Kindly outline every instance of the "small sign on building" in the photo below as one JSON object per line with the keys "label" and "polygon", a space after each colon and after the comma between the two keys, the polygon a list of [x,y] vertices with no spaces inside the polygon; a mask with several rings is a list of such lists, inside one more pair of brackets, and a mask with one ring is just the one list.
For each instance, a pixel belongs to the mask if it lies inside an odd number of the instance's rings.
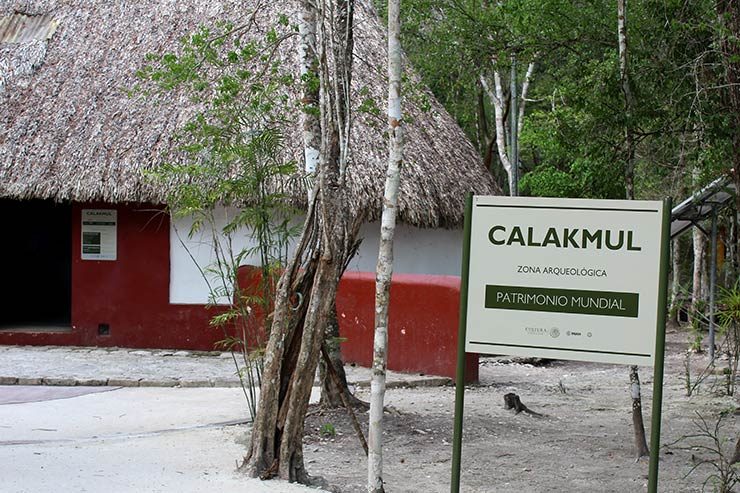
{"label": "small sign on building", "polygon": [[84,260],[100,260],[113,261],[117,259],[117,211],[114,209],[82,209],[81,237],[81,258]]}

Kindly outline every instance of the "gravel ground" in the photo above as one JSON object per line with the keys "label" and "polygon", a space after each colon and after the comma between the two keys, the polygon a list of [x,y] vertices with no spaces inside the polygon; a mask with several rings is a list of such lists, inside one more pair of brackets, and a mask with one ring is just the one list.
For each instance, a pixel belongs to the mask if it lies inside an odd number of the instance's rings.
{"label": "gravel ground", "polygon": [[[461,492],[638,492],[647,490],[648,461],[634,459],[628,369],[624,366],[558,361],[543,362],[487,357],[481,360],[480,383],[466,388]],[[733,448],[738,428],[737,399],[725,393],[726,378],[721,373],[727,361],[720,359],[716,370],[703,380],[690,398],[686,394],[686,333],[676,328],[668,331],[663,409],[659,492],[715,491],[711,466],[700,462],[718,458],[702,446],[712,445],[709,439],[685,439],[697,432],[697,417],[704,416],[712,429],[721,413],[725,412],[718,438],[726,454]],[[410,384],[420,380],[428,386],[392,387],[387,391],[384,450],[386,491],[397,493],[449,492],[455,388],[451,386],[429,386],[444,382],[412,375],[393,376]],[[0,375],[58,378],[76,377],[187,378],[234,378],[226,356],[114,350],[0,347]],[[324,410],[314,406],[307,417],[304,450],[309,473],[324,477],[338,492],[353,493],[365,492],[366,460],[345,412]],[[230,463],[243,452],[249,426],[230,426],[183,438],[184,445],[202,439],[204,449],[215,455],[207,460],[226,460],[220,449],[231,451]],[[641,367],[644,414],[649,437],[653,374],[651,368]],[[503,408],[503,394],[515,391],[529,408],[544,416],[516,414]],[[692,383],[709,361],[705,354],[691,355]],[[222,464],[213,480],[231,484],[234,467]],[[350,380],[361,381],[368,375],[366,370],[348,367]],[[368,401],[369,388],[359,385],[357,395]],[[366,428],[367,414],[360,409],[359,420]],[[167,480],[154,474],[155,482]],[[278,482],[274,491],[282,491]]]}
{"label": "gravel ground", "polygon": [[[647,491],[648,460],[634,460],[628,366],[557,361],[536,365],[498,358],[483,358],[480,384],[466,388],[461,492],[607,492],[622,493]],[[726,454],[731,452],[738,431],[737,400],[724,394],[724,375],[710,375],[690,398],[686,396],[684,366],[687,335],[673,329],[668,335],[663,408],[659,492],[715,492],[710,476],[714,470],[707,464],[690,471],[701,461],[718,457],[698,447],[711,445],[709,439],[676,441],[697,432],[696,422],[699,412],[713,427],[721,411],[730,410],[719,431]],[[386,491],[397,493],[440,493],[449,491],[455,392],[454,387],[390,389],[385,396],[390,412],[386,414],[384,451]],[[307,420],[306,456],[312,474],[321,475],[347,493],[364,492],[366,461],[344,412],[328,412],[315,408]],[[653,375],[652,368],[641,367],[644,415],[649,438]],[[545,416],[540,417],[504,410],[503,394],[515,391],[529,408]],[[693,375],[709,363],[706,355],[692,355]],[[336,431],[333,435],[325,433],[327,423]],[[367,401],[369,394],[363,389],[358,395]],[[362,414],[359,421],[366,424],[368,415]],[[726,366],[726,361],[718,361],[718,367]]]}

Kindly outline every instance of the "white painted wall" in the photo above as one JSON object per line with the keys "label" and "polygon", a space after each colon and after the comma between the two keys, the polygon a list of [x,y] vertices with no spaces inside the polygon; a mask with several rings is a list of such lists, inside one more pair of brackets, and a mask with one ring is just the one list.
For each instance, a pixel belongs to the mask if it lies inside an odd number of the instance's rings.
{"label": "white painted wall", "polygon": [[[218,276],[205,274],[209,281],[204,280],[204,274],[201,270],[205,270],[216,261],[214,250],[211,230],[211,226],[205,226],[195,234],[189,235],[194,221],[188,217],[170,221],[170,280],[169,299],[171,304],[206,304],[209,300],[209,282],[213,286],[218,286],[219,280]],[[225,226],[235,212],[233,208],[220,208],[215,215],[215,228],[219,231]],[[237,252],[246,247],[257,244],[252,239],[244,236],[237,236],[232,243],[232,249]],[[242,263],[255,265],[259,263],[258,258],[248,258]],[[227,298],[218,300],[223,303],[229,302]]]}
{"label": "white painted wall", "polygon": [[[406,224],[397,223],[394,239],[394,273],[426,274],[441,275],[460,275],[461,263],[461,254],[463,235],[462,229],[451,230],[439,229],[424,229],[411,226]],[[363,239],[360,249],[348,267],[349,270],[374,272],[376,268],[380,233],[380,226],[379,222],[367,223],[361,228],[360,235]]]}
{"label": "white painted wall", "polygon": [[[394,248],[394,273],[432,274],[437,275],[460,275],[462,239],[462,230],[424,229],[398,223],[395,235]],[[195,262],[204,269],[215,260],[209,232],[201,232],[190,238],[189,232],[193,222],[188,219],[179,219],[171,222],[170,233],[170,304],[205,304],[208,300],[209,291],[208,286]],[[376,267],[379,239],[379,222],[364,224],[359,235],[363,238],[359,251],[348,267],[349,270],[374,272]],[[222,228],[228,215],[233,213],[233,209],[223,209],[218,212],[218,227]],[[240,249],[247,245],[255,247],[255,242],[249,238],[241,238],[234,245],[234,249]],[[247,259],[242,263],[256,265],[260,262],[257,258]]]}

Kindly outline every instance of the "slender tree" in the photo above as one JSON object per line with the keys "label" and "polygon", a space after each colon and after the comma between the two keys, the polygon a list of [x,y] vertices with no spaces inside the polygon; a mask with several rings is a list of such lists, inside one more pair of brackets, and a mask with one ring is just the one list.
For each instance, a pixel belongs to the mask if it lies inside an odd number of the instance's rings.
{"label": "slender tree", "polygon": [[678,324],[679,322],[679,311],[681,303],[680,297],[681,291],[681,281],[680,277],[681,267],[681,254],[680,241],[677,240],[672,242],[671,255],[671,270],[672,274],[671,283],[671,299],[669,307],[670,319],[673,323]]}
{"label": "slender tree", "polygon": [[[490,103],[494,109],[494,126],[492,139],[496,145],[500,164],[506,173],[510,192],[514,189],[514,172],[511,151],[506,143],[510,141],[512,133],[516,134],[517,141],[521,137],[524,121],[526,104],[530,85],[533,78],[535,67],[535,61],[529,62],[517,99],[518,113],[517,128],[513,130],[506,116],[513,106],[511,92],[505,90],[500,68],[496,57],[492,62],[493,68],[489,77],[484,72],[479,75],[480,85],[488,96]],[[514,85],[519,81],[512,81]]]}
{"label": "slender tree", "polygon": [[705,257],[705,248],[706,240],[703,233],[700,229],[695,227],[692,231],[693,261],[692,282],[691,317],[692,323],[697,324],[701,323],[701,318],[700,313],[704,299],[703,294],[703,276],[702,274]]}
{"label": "slender tree", "polygon": [[[620,85],[624,100],[625,124],[624,128],[626,155],[624,170],[624,177],[626,196],[627,200],[634,200],[635,196],[634,185],[635,152],[635,144],[633,122],[635,103],[633,92],[631,87],[629,69],[627,27],[627,0],[618,0],[618,38]],[[647,443],[642,412],[641,389],[638,369],[637,365],[631,365],[629,374],[632,403],[632,419],[636,454],[638,458],[649,455],[649,451]]]}
{"label": "slender tree", "polygon": [[634,125],[635,97],[632,91],[629,68],[629,58],[627,28],[627,0],[618,0],[618,39],[619,61],[620,85],[624,102],[624,134],[625,142],[624,177],[626,196],[627,200],[634,200],[635,196],[634,179],[636,142]]}
{"label": "slender tree", "polygon": [[388,112],[389,154],[382,213],[379,252],[376,273],[375,318],[374,350],[373,355],[369,425],[368,482],[367,488],[369,492],[380,493],[384,491],[383,480],[382,429],[386,375],[390,292],[393,269],[393,241],[397,213],[398,195],[403,149],[403,132],[401,102],[401,85],[402,57],[400,41],[400,0],[388,0]]}
{"label": "slender tree", "polygon": [[[678,237],[671,244],[671,293],[669,313],[671,321],[677,325],[679,324],[680,320],[679,312],[682,306],[682,300],[680,299],[681,291],[681,243]],[[678,162],[678,169],[683,170],[686,166],[686,139],[684,134],[679,135],[680,143]],[[678,193],[679,197],[685,195],[683,188],[679,186]]]}

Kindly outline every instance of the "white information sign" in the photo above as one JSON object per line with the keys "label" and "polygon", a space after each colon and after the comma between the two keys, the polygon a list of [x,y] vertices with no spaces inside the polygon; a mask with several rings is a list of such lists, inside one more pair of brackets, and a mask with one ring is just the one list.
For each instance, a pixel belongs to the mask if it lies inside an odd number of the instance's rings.
{"label": "white information sign", "polygon": [[117,257],[117,211],[114,209],[82,209],[81,246],[81,258],[84,260],[99,260],[114,261]]}
{"label": "white information sign", "polygon": [[656,201],[637,201],[500,197],[477,196],[473,200],[471,226],[466,343],[466,352],[499,354],[627,364],[653,365],[658,311],[663,203]]}

